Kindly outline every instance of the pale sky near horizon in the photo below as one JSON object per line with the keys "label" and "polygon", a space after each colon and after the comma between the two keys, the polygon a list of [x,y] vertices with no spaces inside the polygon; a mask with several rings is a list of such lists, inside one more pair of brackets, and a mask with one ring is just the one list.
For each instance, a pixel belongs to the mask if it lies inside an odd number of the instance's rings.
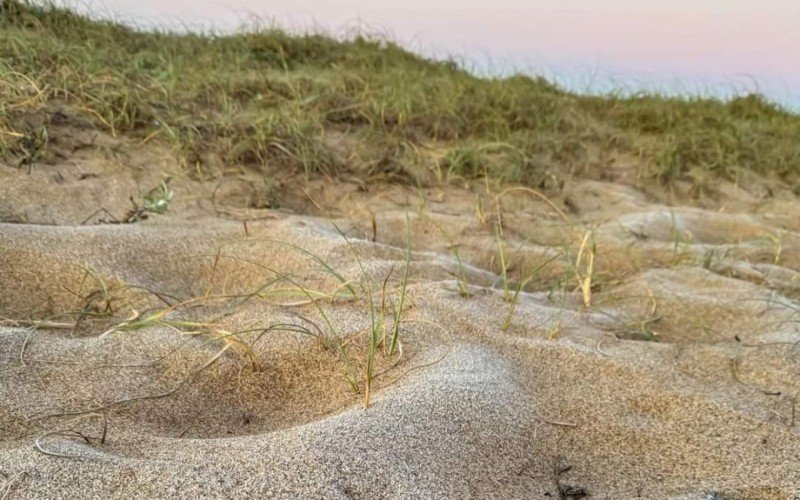
{"label": "pale sky near horizon", "polygon": [[229,30],[256,19],[273,22],[291,30],[321,29],[339,35],[358,29],[382,33],[413,50],[434,56],[453,55],[467,60],[479,71],[507,72],[516,69],[549,77],[572,89],[601,91],[617,88],[630,91],[646,89],[726,95],[734,91],[760,91],[781,103],[800,111],[800,0],[497,0],[491,1],[465,0],[290,0],[78,0],[81,10],[105,17],[113,17],[147,26],[177,27],[184,26]]}

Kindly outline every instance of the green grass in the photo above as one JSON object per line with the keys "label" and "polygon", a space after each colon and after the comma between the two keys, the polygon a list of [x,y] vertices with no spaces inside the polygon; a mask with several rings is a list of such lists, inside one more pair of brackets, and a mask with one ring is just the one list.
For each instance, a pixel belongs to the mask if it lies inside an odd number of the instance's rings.
{"label": "green grass", "polygon": [[[453,236],[445,230],[443,226],[437,222],[433,217],[427,216],[428,221],[438,230],[448,243],[448,250],[456,262],[457,266],[457,273],[452,273],[456,281],[460,297],[468,298],[472,296],[470,289],[469,281],[465,264],[461,257],[459,250],[459,244]],[[420,211],[420,217],[422,217],[422,211]]]}
{"label": "green grass", "polygon": [[[411,224],[409,216],[407,212],[406,217],[406,247],[403,276],[398,293],[399,296],[397,301],[391,300],[392,310],[394,318],[394,324],[391,330],[391,336],[390,340],[386,346],[386,354],[391,357],[397,349],[399,344],[400,328],[403,316],[409,279],[412,249],[411,234]],[[383,296],[385,297],[385,286]]]}
{"label": "green grass", "polygon": [[614,160],[635,165],[635,177],[640,183],[689,181],[703,192],[718,178],[737,180],[747,171],[766,174],[800,185],[800,118],[754,94],[728,102],[690,97],[672,98],[651,94],[629,97],[575,95],[535,77],[477,78],[450,61],[436,62],[418,57],[385,40],[360,36],[342,42],[322,35],[293,36],[273,28],[227,36],[143,32],[106,21],[93,21],[67,10],[6,0],[0,10],[0,154],[22,165],[37,162],[40,150],[59,136],[60,124],[94,128],[119,136],[172,146],[188,172],[203,176],[219,175],[214,166],[221,164],[259,170],[267,174],[278,170],[400,180],[422,184],[442,179],[490,176],[495,180],[539,186],[552,175],[604,176]]}

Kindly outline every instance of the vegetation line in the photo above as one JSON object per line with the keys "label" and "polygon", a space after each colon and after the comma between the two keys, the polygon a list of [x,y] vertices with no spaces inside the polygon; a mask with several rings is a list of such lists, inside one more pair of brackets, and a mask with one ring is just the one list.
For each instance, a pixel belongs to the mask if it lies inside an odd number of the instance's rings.
{"label": "vegetation line", "polygon": [[557,189],[562,179],[574,175],[602,178],[625,176],[633,184],[689,182],[695,195],[714,191],[716,180],[746,181],[751,172],[782,179],[789,188],[800,189],[800,117],[757,95],[740,96],[727,102],[699,97],[668,97],[654,93],[625,96],[618,92],[594,97],[570,93],[542,79],[523,76],[479,78],[452,61],[434,61],[415,55],[384,39],[359,35],[343,41],[319,34],[295,36],[273,28],[244,31],[231,35],[143,31],[108,21],[96,21],[51,4],[6,0],[0,8],[0,159],[30,170],[59,156],[56,145],[69,128],[92,129],[143,147],[170,146],[188,175],[212,179],[239,167],[262,173],[293,172],[306,176],[339,175],[365,180],[386,179],[417,184],[484,178],[523,184],[568,222],[566,214],[540,190]]}

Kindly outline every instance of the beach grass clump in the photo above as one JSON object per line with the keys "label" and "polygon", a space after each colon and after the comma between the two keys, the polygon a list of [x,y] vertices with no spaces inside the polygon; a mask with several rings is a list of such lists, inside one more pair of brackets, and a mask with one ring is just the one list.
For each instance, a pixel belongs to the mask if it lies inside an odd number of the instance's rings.
{"label": "beach grass clump", "polygon": [[[143,399],[159,398],[173,393],[204,369],[216,362],[226,351],[236,352],[257,372],[263,370],[263,362],[256,346],[265,336],[280,334],[298,334],[320,342],[321,346],[338,357],[342,373],[351,391],[363,397],[364,406],[368,407],[375,388],[375,380],[396,365],[402,357],[402,325],[408,304],[408,290],[411,260],[410,231],[400,283],[396,288],[388,285],[395,267],[383,278],[379,290],[365,267],[354,242],[340,230],[362,274],[355,282],[348,280],[327,261],[305,248],[285,242],[266,240],[262,243],[279,245],[294,251],[316,265],[321,272],[334,278],[338,284],[333,291],[318,290],[305,285],[303,280],[259,262],[223,253],[195,255],[196,258],[213,259],[206,294],[170,303],[158,295],[168,305],[137,311],[130,303],[125,305],[130,315],[122,320],[117,314],[120,310],[102,310],[102,316],[116,316],[105,330],[97,335],[98,339],[114,338],[157,327],[185,337],[201,339],[200,343],[195,342],[189,347],[195,349],[216,346],[213,356],[172,390],[167,393],[115,402],[101,409]],[[244,265],[252,265],[268,274],[263,283],[253,290],[222,294],[212,293],[212,285],[219,261],[231,260]],[[253,325],[247,328],[229,329],[224,319],[240,310],[251,300],[260,300],[291,311],[306,307],[313,308],[318,321],[298,312],[289,313],[293,319]],[[367,330],[349,331],[340,327],[327,310],[330,305],[345,302],[353,303],[369,317]],[[108,309],[113,301],[104,282],[100,281],[101,290],[89,296],[93,300],[103,299]],[[76,321],[56,326],[75,329],[87,313],[87,307],[64,315],[78,317]],[[46,327],[53,322],[32,322],[29,326]],[[83,280],[96,277],[91,270],[87,270]],[[196,308],[214,312],[196,315]],[[94,408],[86,411],[76,411],[76,415],[98,410]]]}
{"label": "beach grass clump", "polygon": [[570,93],[542,79],[523,76],[478,78],[453,61],[436,61],[417,56],[378,36],[357,35],[343,40],[320,34],[293,35],[272,27],[250,27],[234,34],[157,32],[140,30],[109,21],[94,20],[51,4],[6,0],[0,7],[0,154],[22,165],[32,165],[65,126],[93,128],[114,136],[169,145],[192,175],[217,176],[215,164],[236,165],[269,174],[280,171],[390,179],[420,183],[443,179],[484,177],[541,188],[549,178],[572,175],[607,176],[617,161],[633,164],[636,183],[690,182],[699,194],[712,190],[714,179],[742,180],[750,171],[800,184],[800,117],[754,94],[728,101],[695,97],[668,97],[656,94],[587,96]]}

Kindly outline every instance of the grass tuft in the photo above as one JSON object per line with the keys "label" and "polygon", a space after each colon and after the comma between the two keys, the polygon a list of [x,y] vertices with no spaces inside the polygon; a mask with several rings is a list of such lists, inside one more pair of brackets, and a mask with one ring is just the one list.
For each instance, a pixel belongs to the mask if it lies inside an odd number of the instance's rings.
{"label": "grass tuft", "polygon": [[656,94],[584,96],[564,91],[542,79],[522,76],[478,78],[451,61],[433,61],[411,54],[387,40],[362,35],[340,40],[318,34],[294,36],[274,28],[249,29],[230,35],[142,31],[113,22],[93,20],[54,5],[7,0],[0,5],[0,155],[29,167],[41,159],[50,142],[57,141],[65,126],[90,127],[145,144],[153,141],[171,146],[189,174],[206,176],[219,174],[215,165],[242,166],[268,175],[278,171],[377,178],[423,183],[442,179],[488,177],[538,188],[566,175],[615,176],[614,163],[634,164],[634,181],[642,184],[690,182],[698,195],[711,189],[716,178],[742,182],[750,172],[779,178],[800,187],[800,117],[754,94],[727,101],[693,97],[673,98]]}

